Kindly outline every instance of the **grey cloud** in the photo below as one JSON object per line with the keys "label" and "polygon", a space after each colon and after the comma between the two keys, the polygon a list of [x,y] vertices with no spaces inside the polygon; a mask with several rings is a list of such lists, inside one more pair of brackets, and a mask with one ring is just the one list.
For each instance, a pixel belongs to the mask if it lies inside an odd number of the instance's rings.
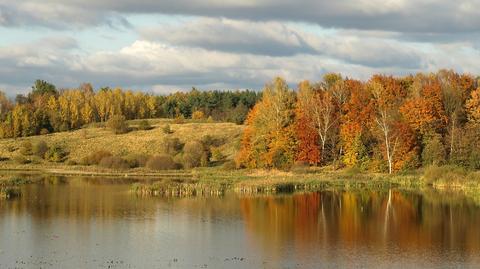
{"label": "grey cloud", "polygon": [[328,51],[332,57],[337,57],[346,61],[353,63],[377,68],[386,67],[395,67],[407,69],[416,69],[421,68],[422,61],[421,56],[416,49],[407,45],[389,40],[373,38],[367,38],[361,39],[354,37],[345,37],[341,35],[333,38],[334,42],[326,45],[326,51]]}
{"label": "grey cloud", "polygon": [[289,56],[302,53],[311,54],[317,54],[317,51],[307,43],[299,32],[283,24],[275,22],[255,22],[225,19],[205,18],[179,25],[167,25],[142,29],[140,31],[141,36],[148,40],[153,40],[165,42],[175,45],[200,47],[211,50],[246,53],[274,56]]}
{"label": "grey cloud", "polygon": [[236,53],[246,53],[258,55],[277,56],[291,56],[299,54],[322,55],[336,58],[350,63],[374,67],[388,67],[392,66],[404,68],[419,68],[421,64],[421,59],[415,49],[403,43],[383,38],[377,33],[370,37],[371,32],[364,32],[361,40],[356,33],[346,31],[337,33],[320,35],[302,31],[293,26],[277,22],[259,22],[224,19],[202,18],[181,24],[171,25],[162,25],[139,30],[141,36],[147,40],[164,42],[175,46],[198,47],[210,50],[215,50]]}
{"label": "grey cloud", "polygon": [[[385,49],[375,49],[374,44],[383,42],[374,38],[368,42],[375,43],[356,51],[363,41],[352,39],[349,44],[335,52],[316,54],[299,54],[281,57],[209,50],[202,48],[183,46],[171,46],[159,42],[145,41],[137,41],[117,51],[85,52],[75,49],[74,42],[68,41],[68,37],[63,41],[57,41],[62,38],[48,38],[41,41],[45,45],[38,47],[31,45],[0,46],[0,81],[6,85],[19,85],[16,89],[9,88],[10,93],[27,88],[37,78],[49,80],[60,87],[76,87],[82,82],[91,82],[97,87],[108,85],[147,90],[154,90],[159,87],[188,90],[192,85],[204,89],[213,89],[210,87],[222,87],[230,89],[244,88],[259,89],[269,80],[278,75],[285,77],[292,86],[304,79],[319,80],[325,72],[340,72],[349,77],[367,79],[372,73],[404,74],[420,71],[414,66],[386,66],[378,67],[374,64],[364,65],[356,62],[369,61],[370,57],[389,58],[385,54],[392,50],[400,50],[402,46],[393,42],[382,45]],[[477,62],[480,57],[480,52],[470,47],[464,48],[450,45],[438,47],[435,53],[418,55],[426,63],[422,71],[434,71],[439,68],[453,67],[460,71],[479,73]],[[326,51],[339,45],[337,40],[323,45]],[[367,50],[378,50],[382,55],[369,54]],[[475,50],[473,54],[463,53],[466,49]],[[305,40],[316,46],[310,38],[304,37]],[[352,61],[340,60],[339,55]],[[405,47],[405,56],[411,52]],[[341,34],[339,38],[349,39]],[[464,68],[459,70],[460,65]]]}
{"label": "grey cloud", "polygon": [[[301,21],[318,24],[326,27],[420,33],[469,32],[477,32],[480,27],[480,13],[478,9],[478,0],[469,0],[453,1],[443,0],[435,1],[395,0],[350,0],[344,1],[314,0],[300,0],[296,1],[282,0],[265,0],[261,1],[247,0],[242,1],[224,0],[187,0],[165,1],[143,0],[74,0],[66,2],[61,0],[29,0],[18,2],[0,0],[9,12],[2,12],[2,21],[11,21],[15,17],[11,13],[22,13],[24,18],[41,18],[46,20],[46,14],[54,15],[51,21],[58,24],[76,23],[81,25],[87,23],[96,24],[105,22],[105,18],[114,14],[173,14],[236,18],[263,21],[271,20],[292,21]],[[43,7],[32,11],[31,6]]]}
{"label": "grey cloud", "polygon": [[101,24],[109,26],[116,29],[131,28],[131,25],[125,17],[113,11],[107,10],[101,10],[91,9],[86,6],[78,6],[63,2],[49,1],[16,1],[18,2],[0,0],[0,26],[9,27],[26,27],[24,26],[44,27],[59,30],[66,30],[74,28],[82,29]]}
{"label": "grey cloud", "polygon": [[[283,76],[293,83],[306,78],[315,80],[328,70],[335,70],[348,69],[348,65],[336,64],[329,59],[318,56],[314,62],[309,56],[303,55],[288,57],[276,57],[242,54],[242,55],[191,48],[174,48],[156,43],[144,41],[137,41],[130,46],[117,51],[101,52],[84,55],[78,55],[68,50],[61,51],[54,55],[50,54],[51,48],[44,48],[39,51],[33,47],[27,46],[4,47],[0,49],[0,80],[4,84],[19,86],[14,89],[10,88],[8,93],[23,91],[37,78],[45,79],[61,87],[74,87],[83,82],[91,82],[98,87],[107,85],[138,88],[146,90],[152,89],[156,85],[163,85],[172,89],[188,89],[192,86],[206,88],[222,86],[231,89],[243,88],[260,89],[265,82],[278,75]],[[356,68],[356,72],[369,73],[363,68]]]}

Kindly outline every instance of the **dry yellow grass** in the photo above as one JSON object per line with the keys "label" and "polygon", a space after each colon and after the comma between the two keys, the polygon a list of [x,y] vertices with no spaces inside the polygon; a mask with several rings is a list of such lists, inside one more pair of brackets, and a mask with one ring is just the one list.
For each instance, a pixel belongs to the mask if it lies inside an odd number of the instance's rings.
{"label": "dry yellow grass", "polygon": [[[98,150],[106,150],[118,155],[124,155],[132,153],[139,154],[147,154],[152,155],[160,153],[162,140],[167,136],[174,138],[179,138],[183,143],[204,137],[208,135],[218,138],[225,138],[226,143],[220,147],[221,152],[230,159],[235,155],[239,139],[243,130],[243,126],[230,123],[194,123],[174,124],[167,120],[151,120],[153,129],[144,131],[140,130],[118,135],[113,134],[110,130],[103,128],[86,128],[74,131],[50,134],[46,135],[14,139],[0,139],[0,157],[12,158],[20,153],[18,149],[23,141],[31,141],[33,144],[40,140],[45,141],[48,145],[59,144],[63,144],[69,153],[69,159],[77,161],[90,154]],[[165,134],[162,129],[166,124],[170,124],[170,128],[174,132],[170,134]],[[17,149],[11,153],[11,149]]]}

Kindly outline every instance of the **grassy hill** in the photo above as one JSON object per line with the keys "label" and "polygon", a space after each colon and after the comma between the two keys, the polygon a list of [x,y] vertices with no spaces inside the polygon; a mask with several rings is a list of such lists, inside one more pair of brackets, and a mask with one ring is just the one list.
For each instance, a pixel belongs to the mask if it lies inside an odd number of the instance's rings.
{"label": "grassy hill", "polygon": [[[222,154],[228,159],[232,159],[235,155],[240,137],[244,127],[231,123],[213,123],[187,122],[180,124],[175,124],[172,120],[166,119],[153,119],[148,121],[152,127],[150,130],[137,130],[138,121],[130,121],[129,123],[133,130],[125,134],[115,134],[109,129],[96,125],[69,132],[64,132],[23,138],[11,139],[0,139],[0,157],[4,160],[0,162],[0,168],[12,167],[15,163],[14,159],[21,154],[20,149],[23,142],[28,141],[34,144],[42,140],[49,145],[61,145],[69,152],[68,160],[78,162],[86,156],[96,151],[105,150],[119,156],[125,156],[129,154],[139,154],[154,155],[162,153],[162,142],[165,137],[173,138],[177,138],[183,143],[194,140],[199,140],[208,135],[214,138],[224,140],[223,144],[218,147]],[[48,166],[57,165],[38,158],[30,166]],[[167,134],[163,129],[168,124],[172,132]]]}

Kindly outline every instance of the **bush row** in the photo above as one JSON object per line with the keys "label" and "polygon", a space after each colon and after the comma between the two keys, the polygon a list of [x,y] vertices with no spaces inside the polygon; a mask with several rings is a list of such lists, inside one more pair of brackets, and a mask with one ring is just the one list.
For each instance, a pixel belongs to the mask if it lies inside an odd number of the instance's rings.
{"label": "bush row", "polygon": [[226,159],[219,148],[225,141],[211,136],[206,136],[198,141],[191,141],[184,144],[177,138],[166,137],[162,142],[159,154],[154,155],[138,154],[131,154],[124,156],[116,156],[110,152],[105,150],[100,150],[89,155],[80,160],[80,164],[85,165],[98,165],[102,167],[114,169],[124,169],[141,167],[145,167],[152,170],[169,170],[185,168],[186,169],[209,166],[213,162],[221,162]]}
{"label": "bush row", "polygon": [[66,150],[61,144],[48,145],[45,141],[41,140],[33,144],[29,141],[25,141],[21,143],[19,151],[20,155],[15,156],[14,159],[17,162],[21,164],[28,163],[35,159],[34,156],[38,159],[42,159],[53,162],[64,162],[68,155],[68,153]]}

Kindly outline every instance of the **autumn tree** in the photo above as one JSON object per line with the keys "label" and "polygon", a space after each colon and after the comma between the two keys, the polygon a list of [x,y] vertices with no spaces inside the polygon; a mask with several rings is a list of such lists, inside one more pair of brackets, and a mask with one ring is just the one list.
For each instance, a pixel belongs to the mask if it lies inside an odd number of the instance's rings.
{"label": "autumn tree", "polygon": [[0,91],[0,120],[4,120],[4,117],[5,119],[7,113],[12,110],[13,106],[13,105],[9,99],[7,97],[3,91]]}
{"label": "autumn tree", "polygon": [[440,83],[434,78],[431,77],[422,79],[422,82],[417,85],[411,97],[406,100],[404,104],[400,107],[400,111],[404,118],[410,125],[415,130],[421,135],[440,132],[443,127],[444,129],[447,120],[442,102],[442,91]]}
{"label": "autumn tree", "polygon": [[304,122],[311,124],[310,128],[316,130],[320,139],[320,162],[324,161],[326,146],[335,128],[338,124],[338,107],[335,98],[330,90],[333,86],[335,82],[332,82],[327,78],[323,85],[318,85],[314,88],[307,82],[301,82],[298,97],[298,102],[301,104],[303,115],[308,121]]}
{"label": "autumn tree", "polygon": [[302,81],[298,87],[298,98],[295,111],[295,125],[296,135],[298,142],[296,160],[312,164],[318,164],[320,161],[320,148],[319,143],[320,139],[316,127],[315,123],[311,116],[309,106],[311,102],[309,99],[312,94],[311,84],[307,81]]}
{"label": "autumn tree", "polygon": [[457,132],[457,128],[461,126],[465,118],[465,104],[466,100],[475,86],[475,81],[471,76],[464,74],[460,75],[452,71],[442,70],[438,72],[437,77],[441,85],[443,97],[443,105],[449,126],[449,153],[450,159],[455,153],[454,144]]}
{"label": "autumn tree", "polygon": [[468,119],[469,123],[477,125],[478,124],[480,124],[480,88],[475,89],[477,90],[472,91],[470,97],[466,102],[466,108],[468,116]]}
{"label": "autumn tree", "polygon": [[237,159],[237,165],[252,168],[261,167],[284,167],[292,164],[295,158],[295,147],[296,145],[294,127],[294,106],[295,102],[294,93],[288,87],[284,79],[277,78],[265,86],[262,99],[254,108],[250,113],[247,120],[247,125],[242,142],[242,147],[239,155]]}
{"label": "autumn tree", "polygon": [[47,95],[52,95],[54,96],[58,94],[55,85],[43,80],[35,80],[33,87],[32,85],[32,90],[30,94],[30,98],[34,98],[38,96]]}
{"label": "autumn tree", "polygon": [[373,103],[370,94],[367,90],[362,82],[355,80],[345,80],[345,87],[349,93],[349,97],[342,106],[343,115],[342,115],[340,127],[341,153],[343,156],[343,162],[346,166],[351,167],[359,165],[368,157],[367,146],[367,142],[369,139],[369,129],[368,127],[373,118]]}
{"label": "autumn tree", "polygon": [[388,164],[388,169],[389,173],[393,173],[394,169],[395,155],[398,145],[401,141],[399,131],[395,126],[399,120],[399,109],[406,94],[406,91],[401,86],[395,78],[386,76],[374,75],[367,85],[372,95],[375,110],[374,117],[375,124],[380,132],[380,140],[383,140],[384,154]]}

